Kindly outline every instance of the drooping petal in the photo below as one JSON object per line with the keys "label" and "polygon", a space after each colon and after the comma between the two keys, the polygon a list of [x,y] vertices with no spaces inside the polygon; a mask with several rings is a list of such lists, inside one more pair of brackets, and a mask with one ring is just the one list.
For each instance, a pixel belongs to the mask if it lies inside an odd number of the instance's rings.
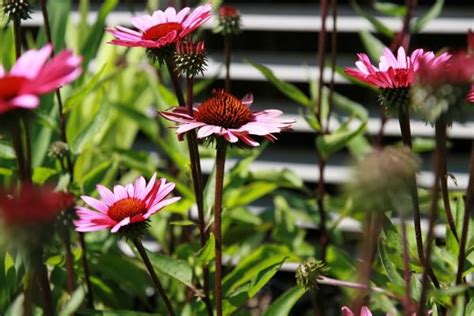
{"label": "drooping petal", "polygon": [[25,77],[31,79],[36,78],[43,67],[49,58],[51,54],[52,50],[52,46],[49,44],[38,50],[30,50],[24,53],[17,61],[10,71],[10,75],[14,76]]}

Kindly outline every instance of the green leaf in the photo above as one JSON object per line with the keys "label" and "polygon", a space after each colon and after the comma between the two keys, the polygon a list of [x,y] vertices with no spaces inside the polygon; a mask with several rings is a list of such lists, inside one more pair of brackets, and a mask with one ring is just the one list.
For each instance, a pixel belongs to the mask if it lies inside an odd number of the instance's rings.
{"label": "green leaf", "polygon": [[306,107],[310,107],[312,104],[310,99],[298,88],[294,85],[283,81],[277,78],[274,74],[271,69],[263,65],[251,62],[252,61],[246,61],[251,65],[261,72],[269,82],[273,84],[277,89],[289,98],[297,103]]}
{"label": "green leaf", "polygon": [[109,13],[117,6],[119,0],[106,0],[102,5],[98,13],[96,21],[91,29],[90,28],[89,34],[86,40],[81,48],[81,54],[84,59],[83,63],[83,67],[87,68],[90,61],[97,53],[102,38],[104,33],[105,23],[106,18]]}
{"label": "green leaf", "polygon": [[296,303],[306,292],[306,290],[300,287],[293,287],[284,293],[275,301],[270,305],[268,309],[264,312],[262,316],[285,316],[289,315],[292,308]]}
{"label": "green leaf", "polygon": [[392,3],[388,2],[375,2],[373,5],[374,9],[386,15],[398,17],[403,17],[406,13],[407,10],[405,6]]}
{"label": "green leaf", "polygon": [[170,225],[177,226],[195,226],[196,224],[195,222],[188,220],[182,220],[180,221],[173,221],[169,222]]}
{"label": "green leaf", "polygon": [[424,138],[416,137],[418,138],[413,138],[412,142],[413,152],[418,153],[422,153],[431,152],[435,149],[436,145],[436,143],[434,139],[430,138]]}
{"label": "green leaf", "polygon": [[268,244],[262,246],[239,262],[235,269],[230,272],[224,279],[222,283],[223,292],[225,296],[229,296],[233,294],[237,288],[241,287],[244,284],[249,282],[261,271],[275,264],[279,264],[286,258],[292,255],[288,248],[284,246]]}
{"label": "green leaf", "polygon": [[199,265],[207,264],[212,260],[214,259],[215,255],[215,238],[213,233],[211,233],[208,240],[203,248],[202,248],[197,252],[195,256]]}
{"label": "green leaf", "polygon": [[349,119],[337,129],[334,133],[320,136],[316,138],[316,144],[320,155],[325,159],[326,159],[333,154],[338,151],[345,147],[353,138],[364,133],[366,128],[366,122],[360,124],[358,128],[353,130],[349,130],[349,123],[352,119]]}
{"label": "green leaf", "polygon": [[171,278],[176,280],[191,288],[195,288],[192,283],[193,273],[191,266],[185,261],[172,258],[167,256],[163,256],[158,254],[150,254],[150,258],[152,262],[154,267],[161,273],[170,277]]}
{"label": "green leaf", "polygon": [[334,92],[333,96],[334,106],[348,115],[356,118],[362,121],[367,121],[369,116],[368,111],[365,106],[350,99],[341,94]]}
{"label": "green leaf", "polygon": [[85,297],[85,292],[83,287],[79,287],[79,288],[75,290],[71,297],[71,298],[66,304],[59,314],[59,316],[65,316],[72,315],[79,308],[83,301]]}
{"label": "green leaf", "polygon": [[10,145],[4,143],[0,143],[0,158],[3,159],[13,160],[17,158],[13,149]]}
{"label": "green leaf", "polygon": [[[54,44],[55,51],[59,51],[65,48],[65,41],[66,25],[68,25],[68,20],[71,10],[71,0],[49,0],[47,3],[47,9],[49,13],[49,20],[51,31],[52,37],[52,41]],[[43,46],[47,41],[45,33],[44,28],[42,28],[38,36],[37,41],[38,47]],[[54,14],[50,13],[54,12]]]}
{"label": "green leaf", "polygon": [[71,149],[74,154],[80,154],[84,149],[103,128],[108,118],[109,109],[109,105],[105,103],[99,102],[100,106],[99,109],[96,113],[92,121],[84,128],[83,128],[72,142],[71,145]]}
{"label": "green leaf", "polygon": [[372,60],[377,61],[379,60],[380,56],[382,56],[385,46],[378,38],[373,35],[368,31],[361,31],[360,33],[359,31],[359,36],[363,44],[366,51]]}
{"label": "green leaf", "polygon": [[109,171],[115,169],[113,166],[115,162],[112,158],[103,162],[97,165],[91,170],[90,170],[78,180],[79,185],[82,187],[82,191],[87,194],[91,193],[95,188],[96,184],[103,183],[103,179],[105,178]]}
{"label": "green leaf", "polygon": [[225,315],[229,315],[247,302],[251,298],[255,296],[271,279],[275,275],[282,265],[286,258],[282,258],[279,262],[269,265],[258,271],[256,275],[246,284],[238,289],[230,296],[226,297],[223,301],[223,311]]}
{"label": "green leaf", "polygon": [[48,179],[57,174],[59,174],[57,170],[45,167],[37,167],[33,169],[33,175],[32,179],[34,183],[39,184],[44,184]]}
{"label": "green leaf", "polygon": [[107,68],[107,65],[103,65],[101,69],[84,83],[82,86],[76,89],[74,94],[73,94],[65,101],[63,109],[64,112],[67,112],[78,106],[83,103],[86,98],[94,91],[100,87],[105,81],[112,78],[112,76],[108,76],[105,80],[101,80],[101,79]]}
{"label": "green leaf", "polygon": [[430,21],[436,18],[441,14],[444,4],[444,0],[436,0],[436,1],[433,5],[424,16],[414,21],[414,22],[411,26],[411,32],[413,33],[417,33],[421,31]]}
{"label": "green leaf", "polygon": [[368,20],[376,30],[385,36],[389,38],[393,38],[395,34],[395,32],[393,31],[378,19],[372,15],[363,10],[357,3],[355,0],[351,0],[349,1],[354,10],[357,14],[362,16]]}
{"label": "green leaf", "polygon": [[225,199],[225,203],[224,207],[230,209],[239,206],[243,206],[247,205],[264,196],[272,192],[279,187],[278,183],[272,183],[261,181],[255,181],[237,190],[231,191],[230,194],[226,194]]}
{"label": "green leaf", "polygon": [[127,117],[135,121],[143,132],[152,140],[156,141],[157,137],[159,137],[158,127],[155,118],[149,117],[142,113],[138,110],[134,108],[128,106],[124,104],[116,103],[112,103],[113,107],[123,114]]}

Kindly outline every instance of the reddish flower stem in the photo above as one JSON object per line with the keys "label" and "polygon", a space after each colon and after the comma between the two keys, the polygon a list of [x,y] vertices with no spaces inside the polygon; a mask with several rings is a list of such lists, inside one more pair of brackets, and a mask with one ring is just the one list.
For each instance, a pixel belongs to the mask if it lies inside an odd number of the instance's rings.
{"label": "reddish flower stem", "polygon": [[175,314],[171,303],[163,287],[156,274],[152,264],[149,258],[143,245],[140,240],[136,238],[132,240],[140,255],[147,269],[156,289],[162,297],[168,311],[168,315],[174,316]]}
{"label": "reddish flower stem", "polygon": [[[202,199],[197,199],[198,218],[200,235],[200,242],[201,248],[205,246],[207,239],[206,224],[204,214],[204,207]],[[212,305],[210,300],[209,289],[209,270],[207,264],[204,264],[202,268],[203,268],[203,288],[205,296],[203,299],[209,316],[213,315]],[[188,114],[192,116],[193,114],[193,78],[188,76],[187,81],[187,93],[186,106]],[[193,174],[192,176],[195,181],[193,181],[194,189],[195,193],[197,192],[201,192],[203,186],[202,182],[202,178],[200,174],[200,162],[192,170]],[[196,156],[196,151],[190,151],[191,156],[191,161],[199,161],[199,156]]]}
{"label": "reddish flower stem", "polygon": [[222,316],[222,246],[221,223],[223,189],[224,175],[226,152],[226,142],[222,139],[217,139],[216,160],[215,198],[214,209],[214,224],[215,246],[215,298],[216,316]]}
{"label": "reddish flower stem", "polygon": [[331,0],[330,4],[331,6],[331,10],[333,25],[331,36],[331,74],[329,86],[329,94],[328,98],[329,102],[329,107],[327,115],[327,121],[325,129],[325,133],[329,133],[330,121],[330,117],[332,112],[334,99],[335,79],[336,68],[337,60],[337,13],[338,15],[337,6],[337,0]]}
{"label": "reddish flower stem", "polygon": [[460,245],[460,249],[458,257],[458,267],[456,275],[456,284],[458,285],[462,283],[463,279],[462,277],[464,269],[464,265],[466,257],[466,247],[468,236],[469,228],[469,224],[471,215],[474,211],[474,140],[471,145],[471,154],[469,168],[469,180],[465,200],[465,207],[461,235]]}
{"label": "reddish flower stem", "polygon": [[416,314],[421,316],[425,315],[425,306],[427,298],[428,286],[428,268],[430,265],[430,260],[433,246],[434,236],[434,227],[438,214],[438,205],[440,186],[441,171],[440,156],[442,154],[438,143],[446,141],[446,132],[444,120],[445,119],[441,118],[435,124],[437,146],[434,155],[434,180],[431,204],[429,218],[429,225],[427,237],[425,265],[424,266],[421,283],[421,290],[418,313]]}
{"label": "reddish flower stem", "polygon": [[225,67],[226,71],[225,78],[225,90],[230,93],[231,88],[230,69],[231,62],[232,44],[232,39],[231,35],[228,34],[224,36],[224,43],[225,63]]}
{"label": "reddish flower stem", "polygon": [[365,284],[362,284],[354,282],[344,281],[327,277],[323,276],[320,276],[317,281],[319,284],[323,284],[333,286],[340,287],[344,287],[356,289],[363,289],[383,294],[393,299],[400,300],[400,297],[399,297],[395,294],[378,287],[370,287]]}
{"label": "reddish flower stem", "polygon": [[88,260],[87,249],[87,245],[85,241],[85,234],[83,233],[79,233],[79,240],[82,251],[83,251],[81,261],[82,259],[82,265],[86,283],[87,291],[87,299],[88,307],[92,309],[94,309],[94,300],[92,288],[92,284],[90,280],[90,274]]}
{"label": "reddish flower stem", "polygon": [[55,316],[55,310],[53,304],[51,291],[48,276],[48,272],[46,267],[41,260],[42,260],[42,251],[41,255],[39,260],[37,266],[36,274],[39,287],[41,291],[43,302],[44,314],[48,316]]}
{"label": "reddish flower stem", "polygon": [[[322,130],[320,137],[324,134],[324,128],[322,124],[322,114],[321,110],[324,79],[324,70],[326,35],[327,4],[327,0],[322,0],[320,5],[321,17],[321,28],[318,39],[319,45],[318,64],[319,62],[319,71],[318,92],[316,106],[316,120],[320,123]],[[329,243],[329,239],[326,226],[327,217],[324,203],[325,189],[325,183],[324,176],[326,163],[325,158],[319,155],[319,179],[316,194],[318,209],[320,217],[320,235],[321,259],[324,263],[326,260],[327,247]]]}
{"label": "reddish flower stem", "polygon": [[[446,142],[440,142],[436,145],[439,147],[440,153],[439,159],[440,159],[441,184],[441,188],[443,203],[445,210],[446,218],[451,232],[458,243],[459,243],[459,238],[457,233],[455,224],[450,205],[448,185],[447,182],[448,171],[447,170],[447,158],[446,160],[447,153]],[[436,135],[436,138],[442,138],[446,139],[446,129],[447,127],[445,123],[444,127],[440,125],[440,130],[439,132],[443,135]]]}
{"label": "reddish flower stem", "polygon": [[18,59],[21,55],[21,40],[22,42],[21,35],[21,19],[19,18],[14,18],[13,21],[13,26],[15,45],[15,49],[16,59]]}
{"label": "reddish flower stem", "polygon": [[12,142],[15,153],[17,160],[18,169],[18,173],[20,181],[26,183],[30,183],[31,179],[28,175],[27,171],[25,154],[23,145],[22,136],[21,122],[19,117],[15,117],[12,121],[11,128],[11,134]]}
{"label": "reddish flower stem", "polygon": [[408,316],[412,315],[414,311],[412,306],[411,297],[411,287],[410,283],[411,275],[409,264],[410,260],[409,252],[409,248],[407,236],[407,231],[404,213],[404,210],[399,210],[400,223],[402,239],[403,265],[403,275],[405,283],[405,290],[403,302],[404,307],[405,315]]}
{"label": "reddish flower stem", "polygon": [[70,295],[72,295],[74,291],[75,287],[74,269],[73,264],[74,264],[72,252],[71,247],[70,235],[69,228],[65,225],[63,225],[63,238],[65,249],[65,262],[67,274],[67,290]]}
{"label": "reddish flower stem", "polygon": [[[421,226],[421,214],[419,206],[419,202],[417,186],[417,181],[414,175],[410,180],[410,191],[411,197],[414,214],[414,225],[417,249],[419,259],[425,269],[433,282],[438,289],[439,287],[439,283],[431,267],[426,263],[425,256],[423,246],[423,242]],[[412,148],[410,121],[408,110],[409,109],[403,106],[399,108],[399,123],[401,131],[403,145],[411,150]]]}

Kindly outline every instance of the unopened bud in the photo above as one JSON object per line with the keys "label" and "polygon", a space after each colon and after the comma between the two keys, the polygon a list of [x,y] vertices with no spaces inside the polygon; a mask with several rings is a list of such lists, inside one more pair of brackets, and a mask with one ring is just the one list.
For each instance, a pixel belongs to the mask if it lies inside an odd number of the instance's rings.
{"label": "unopened bud", "polygon": [[322,261],[317,260],[313,258],[309,258],[301,264],[300,264],[296,270],[296,275],[297,285],[305,288],[306,289],[317,288],[318,282],[318,278],[323,274],[329,270]]}
{"label": "unopened bud", "polygon": [[48,157],[55,159],[63,159],[67,154],[69,150],[69,148],[68,144],[61,141],[57,141],[53,143],[52,143],[48,151]]}
{"label": "unopened bud", "polygon": [[31,13],[29,1],[27,0],[3,0],[3,6],[4,14],[9,17],[10,20],[17,19],[21,19],[26,20],[30,18],[31,18],[30,13]]}
{"label": "unopened bud", "polygon": [[218,25],[216,31],[224,35],[237,35],[241,33],[241,16],[239,11],[234,6],[228,5],[222,5],[219,10]]}
{"label": "unopened bud", "polygon": [[187,77],[194,77],[198,75],[203,73],[207,65],[207,60],[205,52],[205,46],[203,41],[195,43],[190,41],[188,42],[184,42],[178,43],[176,47],[175,58],[175,62],[176,68],[178,72]]}

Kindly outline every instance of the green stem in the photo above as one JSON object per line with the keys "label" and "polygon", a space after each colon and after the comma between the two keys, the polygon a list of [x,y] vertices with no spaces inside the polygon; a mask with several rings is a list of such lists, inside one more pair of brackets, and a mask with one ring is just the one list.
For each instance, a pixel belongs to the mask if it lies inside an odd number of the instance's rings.
{"label": "green stem", "polygon": [[224,43],[225,63],[225,67],[226,71],[225,78],[225,90],[230,93],[231,88],[230,69],[231,62],[232,44],[232,40],[231,35],[228,34],[224,36]]}
{"label": "green stem", "polygon": [[217,316],[222,316],[222,250],[221,219],[222,207],[223,189],[224,175],[226,151],[227,144],[226,144],[225,140],[219,138],[217,141],[216,164],[215,194],[214,213],[214,223],[215,247],[215,303]]}
{"label": "green stem", "polygon": [[143,245],[140,240],[136,238],[132,240],[140,255],[145,264],[151,278],[156,289],[159,293],[163,299],[165,304],[168,311],[168,315],[174,316],[175,314],[171,303],[162,285],[157,276],[150,260]]}

